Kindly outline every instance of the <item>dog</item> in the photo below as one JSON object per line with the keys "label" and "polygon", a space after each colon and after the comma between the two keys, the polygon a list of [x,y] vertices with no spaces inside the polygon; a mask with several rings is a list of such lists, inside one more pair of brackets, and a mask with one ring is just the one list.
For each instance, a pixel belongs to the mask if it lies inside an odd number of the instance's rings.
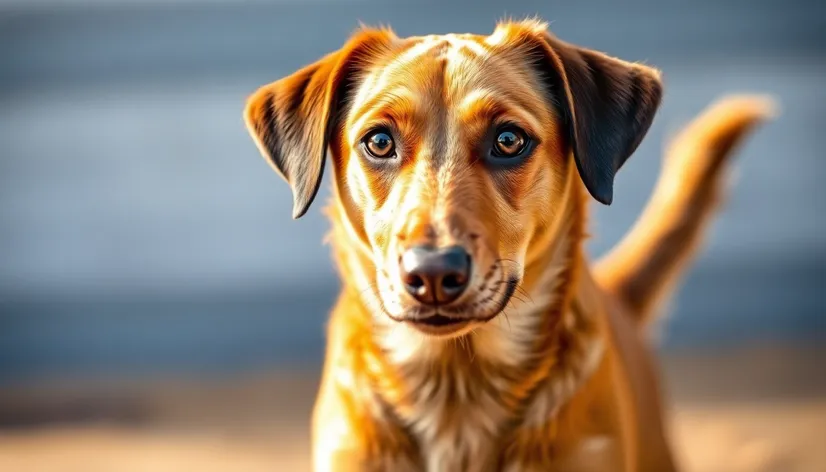
{"label": "dog", "polygon": [[671,471],[677,469],[669,445],[655,363],[649,351],[646,329],[686,268],[723,193],[726,164],[737,144],[772,113],[771,99],[759,95],[726,97],[695,120],[672,143],[652,198],[631,232],[606,256],[591,265],[583,249],[589,200],[611,204],[615,175],[647,133],[661,102],[663,87],[659,70],[563,42],[537,20],[499,22],[491,36],[454,34],[399,38],[389,29],[361,28],[340,50],[254,92],[245,103],[244,120],[260,152],[292,188],[294,219],[304,215],[317,193],[328,154],[334,171],[334,194],[327,212],[332,222],[331,240],[343,286],[329,323],[326,359],[312,422],[312,463],[315,471]]}

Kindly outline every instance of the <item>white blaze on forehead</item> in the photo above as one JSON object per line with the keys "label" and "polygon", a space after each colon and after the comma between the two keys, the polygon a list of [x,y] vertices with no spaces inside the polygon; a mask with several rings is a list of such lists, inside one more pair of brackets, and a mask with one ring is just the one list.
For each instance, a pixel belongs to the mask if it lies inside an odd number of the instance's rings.
{"label": "white blaze on forehead", "polygon": [[475,40],[467,39],[459,39],[460,43],[469,50],[473,52],[478,56],[483,58],[488,56],[490,52],[484,45]]}
{"label": "white blaze on forehead", "polygon": [[444,45],[445,41],[445,37],[438,35],[429,35],[421,38],[419,42],[401,54],[398,58],[393,61],[393,64],[402,65],[408,64],[419,58],[428,54],[435,49]]}
{"label": "white blaze on forehead", "polygon": [[408,64],[426,55],[432,55],[435,50],[449,58],[455,54],[460,50],[465,49],[474,53],[479,56],[483,56],[488,54],[488,50],[481,44],[474,40],[470,39],[454,34],[448,34],[444,35],[431,35],[422,37],[417,44],[405,51],[396,59],[391,64],[403,65]]}
{"label": "white blaze on forehead", "polygon": [[449,43],[451,47],[447,52],[449,54],[459,54],[460,51],[466,51],[462,54],[465,54],[469,51],[479,57],[486,57],[489,53],[487,48],[475,40],[459,37],[455,35],[446,35],[445,40]]}

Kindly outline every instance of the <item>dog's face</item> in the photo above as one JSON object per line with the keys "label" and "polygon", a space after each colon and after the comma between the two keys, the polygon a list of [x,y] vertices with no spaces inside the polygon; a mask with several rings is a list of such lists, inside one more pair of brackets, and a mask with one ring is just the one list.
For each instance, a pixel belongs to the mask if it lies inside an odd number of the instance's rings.
{"label": "dog's face", "polygon": [[367,287],[387,317],[433,335],[455,335],[496,316],[506,307],[534,254],[542,249],[577,178],[597,200],[610,204],[614,175],[646,133],[660,100],[661,88],[657,72],[563,43],[546,32],[544,25],[527,22],[500,25],[491,36],[449,35],[399,39],[388,31],[364,31],[352,39],[345,47],[285,79],[261,88],[248,102],[245,119],[262,152],[293,187],[296,218],[305,212],[318,188],[328,147],[333,158],[338,202],[356,244],[367,249],[372,265]]}

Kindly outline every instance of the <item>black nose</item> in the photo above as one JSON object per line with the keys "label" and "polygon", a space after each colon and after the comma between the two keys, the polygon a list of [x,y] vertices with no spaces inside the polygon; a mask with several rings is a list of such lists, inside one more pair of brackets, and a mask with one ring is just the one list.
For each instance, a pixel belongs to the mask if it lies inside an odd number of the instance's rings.
{"label": "black nose", "polygon": [[471,260],[469,255],[461,246],[455,246],[439,249],[428,246],[417,246],[408,250],[402,255],[401,264],[401,272],[405,288],[412,296],[422,303],[430,305],[444,305],[456,300],[464,291],[469,283],[471,266]]}

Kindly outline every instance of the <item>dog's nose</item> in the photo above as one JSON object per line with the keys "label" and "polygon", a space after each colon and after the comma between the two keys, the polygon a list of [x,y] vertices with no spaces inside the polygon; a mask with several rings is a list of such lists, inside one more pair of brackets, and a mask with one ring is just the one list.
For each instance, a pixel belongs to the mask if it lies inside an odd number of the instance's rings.
{"label": "dog's nose", "polygon": [[444,305],[456,300],[464,291],[469,283],[471,267],[471,260],[469,255],[461,246],[454,246],[438,249],[431,246],[417,246],[407,250],[402,256],[401,263],[401,272],[404,286],[408,293],[422,303],[430,305]]}

